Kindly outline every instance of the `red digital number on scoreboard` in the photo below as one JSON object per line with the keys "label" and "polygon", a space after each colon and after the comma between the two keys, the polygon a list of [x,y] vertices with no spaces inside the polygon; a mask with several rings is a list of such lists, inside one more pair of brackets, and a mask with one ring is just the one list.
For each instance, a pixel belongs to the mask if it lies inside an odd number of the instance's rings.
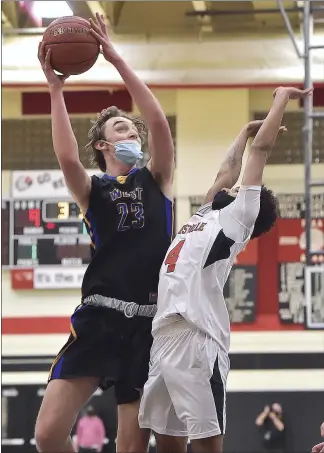
{"label": "red digital number on scoreboard", "polygon": [[29,209],[28,212],[28,220],[33,223],[35,227],[39,227],[41,225],[40,210],[40,209],[35,208],[33,209]]}

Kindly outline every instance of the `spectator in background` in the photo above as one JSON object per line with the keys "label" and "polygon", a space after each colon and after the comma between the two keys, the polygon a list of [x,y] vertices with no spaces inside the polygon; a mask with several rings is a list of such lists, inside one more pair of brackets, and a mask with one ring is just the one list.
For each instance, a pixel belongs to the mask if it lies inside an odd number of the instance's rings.
{"label": "spectator in background", "polygon": [[84,416],[80,418],[77,424],[76,435],[75,437],[78,450],[78,453],[94,453],[101,452],[103,447],[106,435],[105,428],[103,423],[100,417],[96,415],[95,409],[91,406],[87,406]]}
{"label": "spectator in background", "polygon": [[264,451],[268,452],[277,453],[281,453],[285,451],[285,425],[283,421],[283,413],[282,406],[278,403],[273,403],[271,406],[267,405],[264,409],[258,416],[255,423],[259,428],[262,434],[262,440]]}
{"label": "spectator in background", "polygon": [[[312,452],[313,453],[324,453],[324,442],[321,442],[313,447]],[[320,428],[320,432],[322,437],[324,438],[324,422],[323,422]]]}

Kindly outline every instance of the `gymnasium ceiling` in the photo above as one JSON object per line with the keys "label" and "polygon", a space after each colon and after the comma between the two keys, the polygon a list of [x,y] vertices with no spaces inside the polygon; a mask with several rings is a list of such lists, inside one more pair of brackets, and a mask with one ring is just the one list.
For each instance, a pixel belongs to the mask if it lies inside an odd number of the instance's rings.
{"label": "gymnasium ceiling", "polygon": [[[86,18],[93,16],[97,12],[103,13],[109,22],[113,41],[120,52],[144,80],[154,84],[211,84],[216,80],[220,83],[258,83],[262,81],[301,81],[303,77],[303,66],[295,51],[288,34],[276,0],[232,1],[168,1],[160,0],[134,1],[78,1],[67,1],[74,14]],[[10,0],[1,2],[3,34],[3,82],[17,83],[20,79],[39,81],[43,79],[36,56],[37,46],[44,29],[55,17],[41,19],[32,15],[32,7],[33,1],[17,2]],[[303,16],[299,10],[303,5],[303,1],[283,0],[283,4],[287,13],[301,51],[303,47],[301,32]],[[322,7],[323,11],[315,14],[315,45],[324,44],[324,1],[312,1],[317,8]],[[94,68],[85,74],[72,80],[99,82],[107,79],[107,73],[104,80],[100,68],[105,64],[100,57]],[[314,50],[314,80],[324,81],[324,50]],[[109,83],[121,83],[118,75],[112,69],[108,76]],[[56,5],[66,3],[57,0],[51,3]],[[206,10],[208,15],[196,15]],[[278,11],[268,13],[273,9]]]}
{"label": "gymnasium ceiling", "polygon": [[[285,32],[285,27],[280,13],[269,13],[268,10],[278,9],[277,2],[273,0],[233,1],[144,1],[81,1],[67,1],[74,14],[86,18],[90,17],[97,11],[102,12],[109,18],[112,30],[119,35],[143,34],[149,36],[160,35],[191,36],[204,35],[220,36],[243,33],[248,34],[276,34]],[[47,26],[52,19],[44,19],[41,25],[28,10],[32,2],[2,1],[2,23],[5,28],[4,32],[11,32],[7,29],[25,29],[25,33],[32,33],[36,26]],[[291,11],[301,6],[303,2],[290,0],[283,0],[283,4],[288,13],[293,29],[297,32],[300,26],[301,14],[297,11]],[[316,29],[324,29],[324,12],[316,13],[315,24]],[[324,6],[324,1],[314,1],[313,4]],[[210,12],[205,16],[195,14],[205,11]],[[20,6],[24,2],[26,7]],[[62,3],[56,0],[57,4]]]}

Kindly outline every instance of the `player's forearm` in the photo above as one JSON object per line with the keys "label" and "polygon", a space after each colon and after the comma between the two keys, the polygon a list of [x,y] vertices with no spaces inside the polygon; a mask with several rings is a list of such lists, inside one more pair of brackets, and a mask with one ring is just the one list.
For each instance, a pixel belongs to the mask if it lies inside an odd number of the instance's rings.
{"label": "player's forearm", "polygon": [[273,422],[275,426],[279,431],[283,431],[284,429],[284,425],[281,420],[280,420],[277,418],[273,418]]}
{"label": "player's forearm", "polygon": [[164,125],[169,128],[167,120],[163,111],[159,103],[145,83],[141,81],[130,67],[126,63],[123,59],[118,56],[112,62],[124,81],[127,88],[138,108],[144,120],[153,136],[154,134],[154,129]]}
{"label": "player's forearm", "polygon": [[251,147],[251,151],[255,150],[258,151],[265,151],[269,153],[273,147],[275,143],[282,121],[286,106],[289,100],[289,95],[285,92],[279,90],[277,93],[272,106],[268,114],[255,138],[252,143]]}
{"label": "player's forearm", "polygon": [[224,187],[229,188],[233,187],[237,181],[240,175],[242,164],[243,155],[245,150],[248,139],[248,136],[246,128],[243,128],[235,140],[232,144],[227,153],[224,160],[221,165],[213,185],[209,190],[205,199],[204,202],[205,203],[212,201],[214,197],[219,190]]}
{"label": "player's forearm", "polygon": [[242,164],[243,155],[245,150],[248,139],[248,135],[245,127],[240,133],[232,144],[228,151],[222,164],[221,165],[219,173],[227,173],[230,183],[228,186],[229,187],[233,186],[237,181],[240,175]]}
{"label": "player's forearm", "polygon": [[58,90],[51,92],[51,108],[52,130],[52,136],[54,151],[60,163],[75,161],[79,161],[78,144],[73,132],[68,113],[66,107],[62,90]]}
{"label": "player's forearm", "polygon": [[268,414],[264,412],[262,412],[257,418],[255,423],[256,423],[257,426],[262,426],[264,424],[265,418],[266,418]]}

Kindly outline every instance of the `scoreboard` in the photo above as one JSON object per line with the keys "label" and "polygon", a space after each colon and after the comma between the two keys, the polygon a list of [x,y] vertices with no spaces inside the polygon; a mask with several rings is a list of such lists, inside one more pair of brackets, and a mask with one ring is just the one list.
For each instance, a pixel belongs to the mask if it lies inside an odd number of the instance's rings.
{"label": "scoreboard", "polygon": [[89,263],[91,257],[90,238],[83,222],[83,218],[79,208],[73,201],[65,200],[35,200],[2,200],[2,210],[1,223],[2,233],[1,237],[2,253],[2,266],[32,267],[42,265],[52,265],[81,266]]}
{"label": "scoreboard", "polygon": [[40,266],[75,267],[84,267],[90,262],[91,256],[90,237],[85,227],[80,209],[72,199],[65,185],[64,179],[61,170],[48,171],[12,172],[11,197],[2,200],[1,223],[1,242],[2,250],[1,254],[2,266],[20,268],[36,268]]}
{"label": "scoreboard", "polygon": [[84,265],[89,263],[91,255],[90,252],[90,238],[82,221],[82,215],[79,208],[74,202],[66,200],[13,200],[13,235],[14,239],[13,250],[13,265],[18,266],[59,265]]}

